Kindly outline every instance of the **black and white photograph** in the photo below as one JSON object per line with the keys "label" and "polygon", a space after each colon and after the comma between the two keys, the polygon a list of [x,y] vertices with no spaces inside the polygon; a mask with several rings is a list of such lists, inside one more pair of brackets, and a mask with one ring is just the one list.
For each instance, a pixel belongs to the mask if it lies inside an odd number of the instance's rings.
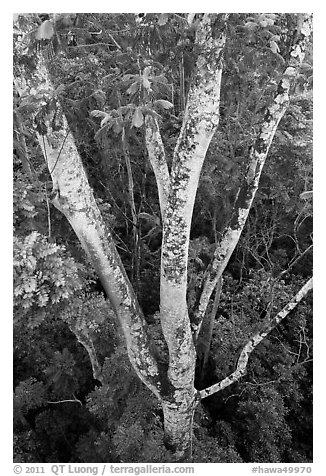
{"label": "black and white photograph", "polygon": [[[313,474],[313,17],[312,13],[250,13],[218,13],[229,5],[213,4],[208,13],[13,13],[13,393],[13,473],[56,474],[168,473],[206,474],[203,463],[217,472],[220,464],[243,468],[238,475],[267,473],[269,468],[291,473]],[[56,9],[54,2],[41,7]]]}

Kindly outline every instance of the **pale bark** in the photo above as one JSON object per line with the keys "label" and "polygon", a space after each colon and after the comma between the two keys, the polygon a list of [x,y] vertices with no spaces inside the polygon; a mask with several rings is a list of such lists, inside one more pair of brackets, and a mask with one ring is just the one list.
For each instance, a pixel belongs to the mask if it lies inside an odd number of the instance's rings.
{"label": "pale bark", "polygon": [[79,343],[84,347],[88,354],[91,363],[93,375],[94,379],[98,380],[102,385],[105,383],[103,379],[102,372],[102,367],[98,360],[97,354],[94,345],[94,343],[87,330],[85,326],[79,326],[71,324],[69,326],[71,330],[76,337]]}
{"label": "pale bark", "polygon": [[[55,111],[50,111],[44,118],[44,131],[37,132],[37,137],[52,178],[54,196],[52,203],[65,215],[79,239],[89,259],[100,279],[114,311],[119,319],[126,340],[129,359],[140,379],[159,397],[160,387],[160,371],[149,341],[147,325],[114,243],[110,232],[105,226],[91,189],[80,157],[66,119],[59,102],[57,102]],[[36,70],[32,73],[24,69],[20,71],[30,92],[42,89],[45,99],[52,96],[54,90],[45,60],[41,55],[35,55],[37,59]],[[54,113],[60,121],[60,127],[53,128]],[[17,77],[18,81],[22,81],[22,77]]]}
{"label": "pale bark", "polygon": [[145,115],[145,138],[148,155],[154,172],[158,189],[159,201],[162,220],[164,216],[167,204],[170,185],[170,177],[165,154],[165,150],[159,129],[159,126],[156,118],[149,114]]}
{"label": "pale bark", "polygon": [[160,311],[162,330],[168,346],[169,354],[168,379],[173,389],[163,400],[163,408],[169,415],[164,424],[166,439],[179,442],[178,455],[191,445],[191,432],[186,438],[180,415],[191,416],[195,399],[194,379],[196,354],[191,331],[186,299],[187,283],[187,269],[189,238],[192,213],[201,169],[208,147],[219,121],[219,107],[222,66],[221,59],[225,42],[225,29],[226,15],[221,15],[221,26],[220,36],[213,37],[212,26],[214,15],[205,15],[197,31],[196,42],[201,52],[198,58],[193,82],[190,89],[183,122],[174,153],[171,172],[169,195],[163,221],[163,234],[161,264]]}
{"label": "pale bark", "polygon": [[189,26],[193,23],[195,15],[197,14],[193,13],[189,13],[187,16],[187,22]]}
{"label": "pale bark", "polygon": [[[194,387],[194,378],[196,354],[186,301],[188,248],[192,214],[200,173],[206,153],[219,121],[219,108],[222,71],[222,57],[224,49],[227,14],[204,14],[199,23],[196,35],[196,45],[200,51],[189,92],[180,134],[175,148],[170,174],[168,169],[163,144],[156,119],[148,114],[145,118],[145,135],[148,154],[157,182],[162,218],[163,234],[161,264],[160,311],[162,329],[169,351],[168,369],[158,364],[150,343],[146,323],[109,231],[105,227],[91,189],[88,183],[84,168],[66,119],[58,101],[55,115],[61,120],[61,127],[53,129],[54,110],[44,118],[45,132],[38,130],[38,139],[52,178],[54,187],[54,204],[67,218],[79,239],[103,285],[113,308],[120,321],[126,340],[129,359],[139,377],[161,401],[164,415],[164,428],[166,445],[174,452],[176,461],[184,461],[190,459],[193,412],[198,400],[198,393]],[[240,191],[235,206],[234,213],[216,250],[213,261],[206,274],[201,297],[198,305],[193,331],[198,332],[211,295],[237,243],[245,222],[258,185],[260,174],[276,128],[287,106],[289,88],[302,60],[306,38],[310,31],[305,20],[301,26],[302,34],[296,41],[291,58],[278,89],[273,105],[269,108],[255,145],[251,150],[245,184]],[[51,97],[53,89],[45,61],[40,57],[34,75],[24,72],[29,90],[41,88]],[[253,337],[241,354],[238,364],[240,374],[245,366],[251,351],[271,329],[266,329]],[[101,377],[93,344],[79,334],[80,341],[89,352],[94,372]],[[200,393],[201,399],[223,388],[221,382],[216,390],[206,389]],[[275,325],[289,313],[290,307],[281,317]]]}
{"label": "pale bark", "polygon": [[267,108],[263,122],[254,145],[250,150],[247,169],[244,182],[238,193],[234,206],[232,216],[224,231],[221,239],[217,246],[212,260],[205,273],[201,293],[192,322],[193,333],[197,333],[206,311],[209,300],[218,280],[222,275],[235,248],[242,232],[258,187],[262,170],[278,125],[284,114],[289,104],[289,89],[294,85],[304,57],[305,49],[311,33],[311,15],[298,15],[298,32],[290,52],[288,61],[279,84],[272,104]]}
{"label": "pale bark", "polygon": [[162,404],[164,419],[164,426],[167,431],[165,431],[164,440],[165,445],[174,455],[176,461],[181,462],[190,462],[192,454],[192,432],[194,411],[199,400],[198,391],[188,406],[184,405],[181,401],[177,401],[174,399],[170,402],[165,400]]}
{"label": "pale bark", "polygon": [[[166,444],[174,450],[177,461],[188,457],[191,444],[191,424],[196,398],[196,392],[194,386],[194,378],[196,354],[191,331],[186,299],[187,283],[187,265],[190,228],[193,209],[200,173],[207,150],[219,121],[219,108],[222,67],[222,58],[225,42],[225,28],[227,15],[211,15],[205,14],[200,22],[196,35],[196,43],[200,50],[193,80],[189,92],[180,134],[176,145],[170,175],[168,170],[164,149],[157,122],[152,116],[147,115],[145,120],[147,149],[157,182],[163,226],[163,234],[161,264],[160,311],[162,330],[169,350],[168,383],[167,393],[162,393]],[[220,22],[220,32],[213,32],[212,24],[218,18]]]}
{"label": "pale bark", "polygon": [[[90,188],[77,150],[71,134],[63,128],[56,149],[48,141],[54,138],[48,129],[47,137],[39,135],[39,140],[48,164],[56,191],[56,196],[52,202],[66,217],[74,230],[100,279],[115,312],[119,318],[126,339],[129,358],[138,375],[151,389],[154,393],[158,394],[158,368],[150,349],[145,321],[130,283],[118,254],[110,232],[104,225],[92,192]],[[60,147],[65,139],[60,158],[57,160]],[[69,127],[63,117],[65,128]]]}
{"label": "pale bark", "polygon": [[313,278],[310,278],[298,292],[292,300],[273,318],[264,323],[259,331],[254,335],[253,335],[243,348],[238,359],[235,371],[221,381],[199,392],[201,400],[202,399],[220,391],[237,381],[245,374],[250,355],[257,346],[281,321],[288,316],[290,312],[294,309],[313,287]]}
{"label": "pale bark", "polygon": [[185,82],[184,65],[184,59],[183,54],[181,54],[181,58],[179,64],[179,75],[180,77],[179,86],[180,106],[180,110],[182,113],[185,109],[186,101]]}

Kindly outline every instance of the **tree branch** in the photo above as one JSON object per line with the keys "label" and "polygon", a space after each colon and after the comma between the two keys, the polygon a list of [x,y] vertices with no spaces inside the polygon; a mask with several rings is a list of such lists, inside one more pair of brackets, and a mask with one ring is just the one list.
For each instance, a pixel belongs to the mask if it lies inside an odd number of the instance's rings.
{"label": "tree branch", "polygon": [[[194,371],[195,351],[192,338],[186,298],[187,284],[187,269],[190,228],[195,197],[202,165],[209,145],[219,121],[219,108],[222,67],[222,58],[225,42],[226,15],[220,15],[221,25],[221,31],[217,32],[213,31],[213,21],[218,17],[215,15],[206,15],[200,23],[196,35],[196,42],[200,50],[192,82],[190,88],[181,131],[175,147],[170,177],[170,186],[168,199],[163,221],[163,231],[160,298],[161,306],[161,321],[163,333],[169,349],[169,377],[173,384],[180,386],[186,375]],[[190,361],[193,368],[189,370]]]}
{"label": "tree branch", "polygon": [[82,402],[74,396],[74,399],[69,399],[58,401],[47,401],[48,404],[58,404],[71,402],[72,403],[77,403],[81,405],[82,406],[83,406]]}
{"label": "tree branch", "polygon": [[148,114],[145,117],[145,138],[148,155],[154,172],[157,184],[162,220],[164,216],[167,204],[170,185],[170,177],[166,159],[164,145],[161,136],[157,119]]}
{"label": "tree branch", "polygon": [[194,312],[193,327],[195,333],[205,314],[209,300],[218,280],[221,276],[238,242],[242,232],[258,187],[261,174],[272,141],[278,126],[289,104],[289,91],[295,82],[303,60],[306,46],[311,32],[311,15],[299,15],[298,23],[301,28],[291,49],[288,62],[278,86],[273,102],[266,110],[264,120],[254,144],[250,149],[247,169],[243,183],[237,194],[231,218],[217,246],[212,260],[205,273],[200,296]]}
{"label": "tree branch", "polygon": [[[162,373],[151,345],[146,322],[113,240],[111,233],[106,227],[89,184],[84,168],[65,115],[58,100],[54,107],[41,119],[42,123],[38,127],[37,137],[53,181],[54,196],[52,203],[65,215],[80,241],[83,248],[100,279],[114,311],[120,322],[125,336],[129,359],[140,379],[159,397]],[[36,68],[32,73],[22,65],[20,71],[14,71],[26,80],[26,87],[29,92],[41,90],[45,101],[53,97],[54,89],[45,59],[41,54],[35,54],[36,62]],[[54,118],[56,122],[54,129]]]}
{"label": "tree branch", "polygon": [[[208,146],[219,122],[219,113],[221,78],[223,67],[222,60],[226,38],[226,25],[229,14],[205,14],[200,22],[196,32],[196,37],[195,42],[200,50],[188,95],[186,108],[181,129],[174,152],[171,175],[177,176],[178,172],[183,164],[183,159],[191,155],[201,162],[205,157]],[[218,18],[220,25],[220,32],[213,31],[216,27],[214,23]]]}
{"label": "tree branch", "polygon": [[302,252],[295,258],[291,261],[286,269],[281,272],[277,278],[278,279],[279,279],[285,274],[289,272],[302,258],[304,256],[310,251],[312,250],[313,246],[313,244],[311,244]]}
{"label": "tree branch", "polygon": [[76,337],[79,343],[84,347],[88,354],[91,363],[93,374],[94,379],[98,380],[103,386],[104,383],[102,372],[102,368],[98,360],[96,351],[94,345],[93,341],[89,335],[86,329],[82,327],[75,324],[70,324],[69,326],[71,330]]}
{"label": "tree branch", "polygon": [[199,392],[201,399],[205,398],[224,389],[241,378],[245,373],[249,358],[250,355],[260,342],[291,312],[313,287],[313,278],[310,278],[289,303],[273,318],[263,325],[261,329],[249,340],[243,348],[240,354],[235,371],[218,383],[211,386]]}
{"label": "tree branch", "polygon": [[123,128],[122,133],[122,148],[127,170],[128,182],[129,201],[133,225],[132,229],[133,239],[132,267],[133,276],[132,274],[132,280],[136,294],[139,290],[140,274],[140,239],[139,235],[138,214],[137,214],[134,196],[134,183],[131,165],[129,149],[127,140],[125,132],[125,128]]}

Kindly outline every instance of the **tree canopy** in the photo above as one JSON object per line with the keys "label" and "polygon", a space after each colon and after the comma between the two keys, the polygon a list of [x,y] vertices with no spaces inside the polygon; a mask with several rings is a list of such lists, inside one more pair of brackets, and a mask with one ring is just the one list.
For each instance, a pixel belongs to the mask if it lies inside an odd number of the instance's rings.
{"label": "tree canopy", "polygon": [[312,462],[312,454],[312,244],[312,59],[311,16],[304,14],[144,14],[80,13],[76,14],[19,14],[14,17],[13,171],[14,191],[14,458],[18,462],[168,462],[177,461],[212,462]]}

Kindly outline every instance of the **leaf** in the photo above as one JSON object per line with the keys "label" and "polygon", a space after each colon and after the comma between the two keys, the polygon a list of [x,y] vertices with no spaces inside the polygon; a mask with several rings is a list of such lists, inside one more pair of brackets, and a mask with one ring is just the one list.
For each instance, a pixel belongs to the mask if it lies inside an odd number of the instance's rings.
{"label": "leaf", "polygon": [[55,90],[55,95],[57,95],[57,96],[61,94],[65,91],[65,86],[64,84],[60,84]]}
{"label": "leaf", "polygon": [[277,14],[270,13],[266,13],[265,15],[264,13],[265,18],[272,20],[274,21],[272,22],[275,22],[277,17]]}
{"label": "leaf", "polygon": [[146,113],[157,119],[162,119],[162,116],[152,109],[148,108],[146,108]]}
{"label": "leaf", "polygon": [[151,88],[150,89],[150,84],[151,84],[147,78],[143,77],[143,85],[145,89],[150,90]]}
{"label": "leaf", "polygon": [[132,83],[132,84],[128,89],[126,92],[128,93],[126,94],[135,94],[139,89],[139,81],[137,80],[136,82]]}
{"label": "leaf", "polygon": [[15,86],[20,96],[24,95],[24,94],[27,90],[27,84],[25,78],[15,78],[14,81]]}
{"label": "leaf", "polygon": [[142,111],[141,112],[141,108],[138,107],[135,111],[132,120],[132,127],[134,126],[138,128],[142,126],[144,121],[144,117]]}
{"label": "leaf", "polygon": [[99,107],[103,107],[106,101],[106,95],[103,90],[97,89],[99,90],[94,91],[91,96],[92,97],[94,98],[96,102]]}
{"label": "leaf", "polygon": [[54,29],[52,24],[50,20],[45,20],[38,28],[36,33],[35,38],[40,41],[43,40],[48,40],[52,38],[54,34]]}
{"label": "leaf", "polygon": [[249,30],[253,30],[259,27],[259,25],[255,22],[250,21],[246,23],[245,23],[244,27],[248,29]]}
{"label": "leaf", "polygon": [[271,42],[270,40],[270,47],[272,51],[274,54],[278,54],[280,50],[276,42],[272,40]]}
{"label": "leaf", "polygon": [[153,104],[158,105],[164,108],[164,109],[168,109],[173,107],[173,104],[170,102],[166,100],[158,100]]}
{"label": "leaf", "polygon": [[153,81],[165,84],[168,84],[168,81],[166,77],[162,75],[158,75],[153,78]]}
{"label": "leaf", "polygon": [[147,221],[145,222],[152,224],[150,225],[154,225],[159,226],[161,222],[160,223],[160,219],[157,215],[153,214],[150,214],[146,212],[141,212],[138,214],[138,218],[142,218],[143,219]]}
{"label": "leaf", "polygon": [[117,109],[118,113],[122,115],[127,113],[130,109],[134,109],[134,105],[132,103],[131,105],[121,106]]}
{"label": "leaf", "polygon": [[127,82],[125,81],[130,81],[132,79],[136,78],[136,75],[132,74],[127,74],[122,77],[122,81]]}
{"label": "leaf", "polygon": [[300,194],[300,198],[304,200],[308,200],[313,198],[313,191],[305,191]]}
{"label": "leaf", "polygon": [[90,112],[90,115],[94,117],[98,117],[102,118],[106,116],[108,114],[103,111],[98,110],[94,110]]}
{"label": "leaf", "polygon": [[282,131],[283,134],[287,139],[292,140],[293,140],[293,136],[287,131]]}
{"label": "leaf", "polygon": [[109,114],[103,111],[98,110],[94,110],[90,112],[90,115],[94,117],[98,117],[102,118],[101,123],[101,127],[103,127],[111,118],[111,114]]}
{"label": "leaf", "polygon": [[113,131],[117,134],[119,134],[123,129],[122,123],[121,121],[117,119],[114,124],[113,127]]}
{"label": "leaf", "polygon": [[151,67],[148,66],[144,68],[142,77],[143,83],[144,88],[148,90],[150,90],[150,85],[149,76],[151,71]]}
{"label": "leaf", "polygon": [[101,127],[101,128],[111,119],[111,115],[109,114],[107,114],[106,117],[103,118],[100,125]]}
{"label": "leaf", "polygon": [[158,24],[160,26],[161,26],[165,25],[168,21],[168,15],[167,13],[163,13],[159,15]]}
{"label": "leaf", "polygon": [[144,68],[143,73],[143,77],[144,77],[148,79],[151,71],[151,68],[152,67],[148,66]]}
{"label": "leaf", "polygon": [[305,71],[311,71],[312,69],[312,65],[311,65],[307,63],[302,63],[301,65],[301,69]]}

